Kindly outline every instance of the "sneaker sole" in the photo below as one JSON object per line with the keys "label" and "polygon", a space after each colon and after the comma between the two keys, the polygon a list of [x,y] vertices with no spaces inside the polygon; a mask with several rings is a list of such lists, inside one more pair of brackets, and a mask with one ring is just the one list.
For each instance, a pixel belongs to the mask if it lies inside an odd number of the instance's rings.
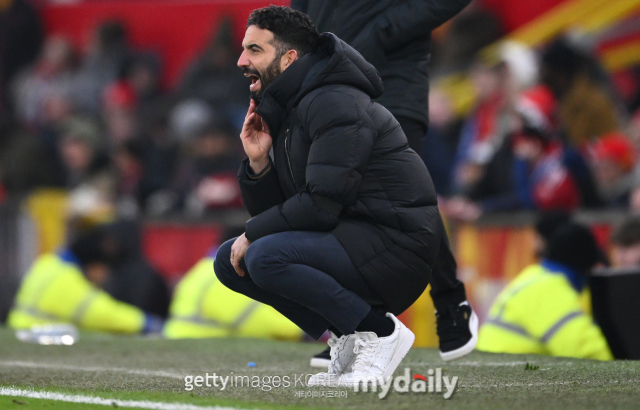
{"label": "sneaker sole", "polygon": [[403,325],[400,331],[400,340],[397,348],[392,359],[389,364],[383,376],[385,381],[389,379],[393,374],[412,346],[415,340],[415,335],[407,327]]}
{"label": "sneaker sole", "polygon": [[479,322],[477,316],[473,310],[469,322],[469,327],[472,337],[466,344],[459,348],[448,352],[440,352],[440,356],[443,361],[449,361],[458,359],[465,356],[470,353],[474,350],[477,344],[478,336],[478,330]]}
{"label": "sneaker sole", "polygon": [[329,367],[330,363],[330,359],[319,358],[313,357],[310,362],[310,366],[312,367],[321,368],[327,369]]}

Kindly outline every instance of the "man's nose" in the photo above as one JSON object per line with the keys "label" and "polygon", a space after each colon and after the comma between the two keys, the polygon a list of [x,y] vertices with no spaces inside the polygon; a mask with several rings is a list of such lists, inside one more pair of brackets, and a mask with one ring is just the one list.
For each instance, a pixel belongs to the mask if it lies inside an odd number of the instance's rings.
{"label": "man's nose", "polygon": [[238,63],[237,61],[237,66],[241,68],[244,67],[245,67],[250,65],[249,61],[246,57],[246,53],[247,52],[243,51],[239,58]]}

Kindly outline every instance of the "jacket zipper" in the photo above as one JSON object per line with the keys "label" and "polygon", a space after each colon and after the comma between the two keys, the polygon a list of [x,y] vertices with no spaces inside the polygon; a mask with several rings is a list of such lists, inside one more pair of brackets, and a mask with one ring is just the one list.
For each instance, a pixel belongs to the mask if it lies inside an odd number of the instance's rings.
{"label": "jacket zipper", "polygon": [[[287,128],[285,132],[285,145],[284,147],[290,173],[294,183],[294,186],[296,190],[298,189],[297,184],[295,179],[290,161],[289,153],[288,151],[287,142],[289,134],[289,132],[291,128]],[[294,116],[293,115],[295,111],[295,108],[291,110],[290,116]]]}
{"label": "jacket zipper", "polygon": [[285,135],[285,144],[284,149],[285,147],[285,152],[289,168],[289,170],[295,186],[297,191],[297,184],[294,176],[293,173],[290,161],[289,154],[287,146],[287,142],[289,133],[289,129],[287,129]]}

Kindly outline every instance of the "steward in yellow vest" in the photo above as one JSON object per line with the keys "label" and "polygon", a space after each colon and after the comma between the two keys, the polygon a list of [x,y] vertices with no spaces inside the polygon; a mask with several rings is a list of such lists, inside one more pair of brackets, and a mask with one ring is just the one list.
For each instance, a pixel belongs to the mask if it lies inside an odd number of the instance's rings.
{"label": "steward in yellow vest", "polygon": [[301,340],[303,333],[298,327],[270,306],[262,304],[236,292],[232,291],[219,282],[213,268],[216,248],[209,255],[198,262],[182,279],[176,287],[170,309],[170,316],[164,327],[164,336],[168,338],[206,338],[235,336],[292,340]]}
{"label": "steward in yellow vest", "polygon": [[592,318],[583,308],[580,298],[580,293],[586,283],[588,273],[596,264],[601,253],[589,229],[574,223],[568,223],[556,231],[549,242],[545,257],[540,263],[526,268],[500,293],[490,310],[488,318],[480,329],[477,349],[485,352],[523,354],[534,353],[558,356],[608,360],[613,359],[606,340],[598,326],[594,323]]}
{"label": "steward in yellow vest", "polygon": [[160,332],[163,322],[158,318],[147,314],[138,308],[116,300],[104,291],[95,286],[88,278],[103,277],[108,274],[108,268],[100,249],[100,233],[95,230],[77,238],[69,248],[58,253],[44,254],[38,258],[23,279],[12,308],[7,319],[7,326],[17,329],[26,329],[36,325],[55,323],[70,323],[82,329],[118,333],[137,333]]}

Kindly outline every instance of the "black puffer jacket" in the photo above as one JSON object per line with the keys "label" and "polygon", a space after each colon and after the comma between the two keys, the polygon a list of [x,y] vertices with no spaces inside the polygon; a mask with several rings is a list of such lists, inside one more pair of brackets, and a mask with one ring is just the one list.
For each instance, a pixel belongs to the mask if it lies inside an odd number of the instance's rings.
{"label": "black puffer jacket", "polygon": [[292,0],[291,7],[308,14],[320,32],[332,32],[360,52],[366,60],[377,68],[384,82],[386,92],[376,100],[389,110],[392,114],[409,118],[428,124],[428,66],[431,44],[431,32],[459,12],[470,3],[470,0]]}
{"label": "black puffer jacket", "polygon": [[374,68],[352,48],[332,34],[325,33],[316,52],[306,55],[286,69],[265,91],[257,111],[269,127],[274,143],[273,169],[259,179],[253,180],[247,172],[248,159],[241,165],[239,177],[243,200],[253,218],[247,222],[246,236],[251,242],[270,234],[291,230],[332,232],[341,243],[367,282],[380,296],[389,311],[399,314],[411,305],[426,288],[439,247],[439,218],[434,187],[428,172],[419,156],[408,147],[407,140],[398,123],[386,109],[370,100],[383,93],[382,83]]}

